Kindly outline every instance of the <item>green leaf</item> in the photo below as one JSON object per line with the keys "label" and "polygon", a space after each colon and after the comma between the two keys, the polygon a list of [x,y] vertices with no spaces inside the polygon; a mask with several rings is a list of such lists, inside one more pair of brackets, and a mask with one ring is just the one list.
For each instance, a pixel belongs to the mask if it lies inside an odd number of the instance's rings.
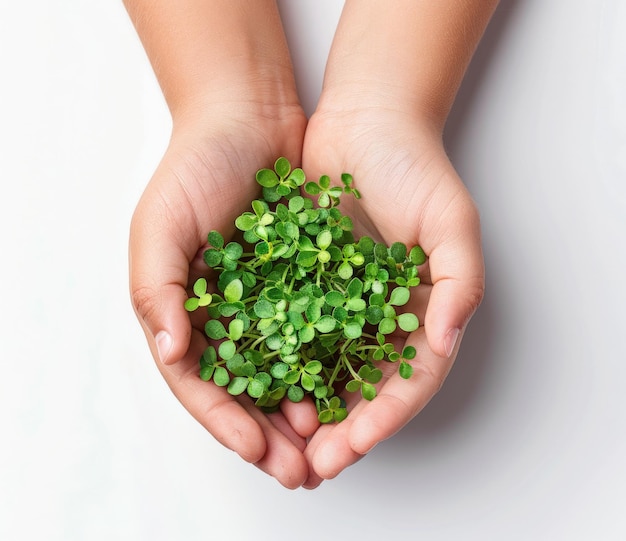
{"label": "green leaf", "polygon": [[194,283],[193,290],[194,294],[200,297],[206,294],[207,288],[207,280],[204,278],[200,278]]}
{"label": "green leaf", "polygon": [[322,175],[319,179],[319,186],[324,190],[328,190],[330,186],[330,177],[327,175]]}
{"label": "green leaf", "polygon": [[393,333],[396,329],[396,323],[394,319],[390,318],[383,318],[380,322],[378,328],[379,332],[385,335]]}
{"label": "green leaf", "polygon": [[212,295],[207,293],[207,294],[202,295],[198,300],[198,305],[204,307],[210,305],[213,299]]}
{"label": "green leaf", "polygon": [[233,319],[229,324],[229,330],[228,335],[231,340],[236,341],[240,339],[243,333],[244,327],[244,322],[239,319]]}
{"label": "green leaf", "polygon": [[227,370],[223,366],[219,366],[215,368],[213,376],[213,380],[215,384],[221,387],[227,386],[230,381],[230,377]]}
{"label": "green leaf", "polygon": [[259,299],[255,304],[253,308],[254,312],[258,318],[271,318],[275,316],[275,306],[270,302],[263,299]]}
{"label": "green leaf", "polygon": [[265,392],[266,388],[262,381],[255,379],[250,380],[247,388],[247,392],[250,397],[255,398],[260,398],[263,394]]}
{"label": "green leaf", "polygon": [[352,380],[347,383],[345,389],[349,392],[355,392],[361,389],[362,382],[358,380]]}
{"label": "green leaf", "polygon": [[241,370],[243,366],[246,361],[245,361],[243,356],[239,354],[234,354],[226,363],[226,367],[228,371],[235,376],[244,376]]}
{"label": "green leaf", "polygon": [[296,369],[290,369],[283,377],[282,379],[286,384],[293,385],[297,383],[299,381],[300,377],[300,371]]}
{"label": "green leaf", "polygon": [[227,336],[227,332],[222,322],[218,320],[208,320],[205,325],[205,332],[208,337],[214,340],[221,340]]}
{"label": "green leaf", "polygon": [[384,348],[376,348],[372,354],[372,357],[374,361],[380,361],[384,359],[385,353],[383,349]]}
{"label": "green leaf", "polygon": [[309,343],[313,341],[315,337],[315,329],[311,325],[307,325],[303,327],[298,331],[298,337],[302,343]]}
{"label": "green leaf", "polygon": [[274,164],[274,168],[276,172],[281,178],[285,178],[289,175],[291,168],[291,164],[287,159],[283,157],[279,157]]}
{"label": "green leaf", "polygon": [[185,301],[184,306],[185,310],[189,311],[190,312],[194,311],[198,308],[200,304],[200,300],[196,297],[193,297],[189,298]]}
{"label": "green leaf", "polygon": [[228,284],[224,290],[224,297],[226,301],[231,303],[239,301],[242,297],[243,293],[243,282],[239,279],[234,279]]}
{"label": "green leaf", "polygon": [[361,366],[357,373],[360,379],[367,379],[372,370],[371,366],[366,365],[362,365],[364,366]]}
{"label": "green leaf", "polygon": [[396,263],[402,263],[406,260],[407,249],[406,245],[400,242],[394,242],[389,249],[389,253]]}
{"label": "green leaf", "polygon": [[405,346],[403,350],[402,351],[402,357],[405,359],[410,360],[415,358],[416,354],[416,348],[412,346]]}
{"label": "green leaf", "polygon": [[264,364],[265,360],[261,351],[248,349],[248,350],[244,351],[244,358],[256,366],[261,366]]}
{"label": "green leaf", "polygon": [[408,288],[404,287],[397,287],[392,290],[389,301],[389,304],[396,306],[403,306],[409,301],[410,297],[410,293]]}
{"label": "green leaf", "polygon": [[270,369],[270,373],[272,377],[279,380],[284,378],[284,377],[290,369],[289,364],[282,362],[275,362]]}
{"label": "green leaf", "polygon": [[289,206],[289,211],[294,212],[292,213],[297,213],[304,208],[304,198],[301,196],[295,196],[290,199],[288,204]]}
{"label": "green leaf", "polygon": [[335,416],[335,412],[333,410],[327,409],[326,410],[322,410],[318,415],[318,421],[322,424],[327,424],[333,422]]}
{"label": "green leaf", "polygon": [[369,324],[376,325],[384,318],[383,311],[379,306],[369,306],[366,310],[365,317]]}
{"label": "green leaf", "polygon": [[298,253],[296,259],[296,263],[304,267],[311,267],[315,265],[317,261],[317,251],[302,251]]}
{"label": "green leaf", "polygon": [[249,288],[253,288],[256,284],[256,277],[253,273],[249,272],[243,272],[242,274],[242,278],[241,278],[244,285]]}
{"label": "green leaf", "polygon": [[283,338],[277,333],[275,333],[270,335],[265,339],[265,343],[268,348],[273,351],[277,351],[282,347],[283,343]]}
{"label": "green leaf", "polygon": [[234,342],[230,340],[228,340],[221,343],[218,347],[218,354],[223,360],[227,361],[235,355],[236,351],[236,346]]}
{"label": "green leaf", "polygon": [[314,392],[314,396],[319,399],[325,398],[328,396],[329,388],[329,387],[323,384],[323,379],[322,382],[317,381],[316,386]]}
{"label": "green leaf", "polygon": [[217,267],[221,263],[223,255],[222,252],[215,249],[211,248],[204,251],[203,259],[207,266],[212,267],[210,268]]}
{"label": "green leaf", "polygon": [[235,396],[239,395],[245,392],[248,386],[249,382],[248,377],[234,377],[230,382],[227,388],[228,393]]}
{"label": "green leaf", "polygon": [[345,298],[343,294],[338,291],[332,290],[325,294],[325,303],[331,307],[335,307],[342,306],[345,302]]}
{"label": "green leaf", "polygon": [[384,244],[380,243],[376,243],[374,247],[374,251],[373,251],[376,261],[382,264],[386,265],[387,261],[388,249]]}
{"label": "green leaf", "polygon": [[413,372],[413,367],[408,363],[404,361],[402,361],[399,366],[398,370],[401,377],[405,379],[409,379],[412,376]]}
{"label": "green leaf", "polygon": [[339,423],[345,419],[348,415],[348,412],[346,408],[339,408],[334,411],[334,418],[337,423]]}
{"label": "green leaf", "polygon": [[205,350],[200,360],[201,366],[206,366],[213,365],[217,360],[217,354],[214,346],[210,345]]}
{"label": "green leaf", "polygon": [[335,330],[336,326],[337,326],[337,322],[332,316],[324,315],[314,324],[315,329],[316,329],[321,333],[325,334],[330,333]]}
{"label": "green leaf", "polygon": [[305,311],[305,315],[308,321],[312,323],[316,322],[322,315],[321,311],[321,307],[316,303],[311,303],[306,307]]}
{"label": "green leaf", "polygon": [[314,360],[307,362],[303,370],[312,375],[318,374],[322,371],[323,367],[322,363],[321,362],[316,360]]}
{"label": "green leaf", "polygon": [[348,311],[359,312],[366,310],[367,306],[365,300],[358,298],[351,298],[346,302],[345,307]]}
{"label": "green leaf", "polygon": [[329,207],[330,203],[330,198],[327,192],[322,192],[319,194],[318,201],[318,205],[323,208]]}
{"label": "green leaf", "polygon": [[288,177],[290,181],[292,181],[295,186],[299,186],[303,185],[306,180],[306,177],[304,171],[300,168],[295,168]]}
{"label": "green leaf", "polygon": [[312,195],[318,195],[321,191],[320,187],[316,182],[310,181],[312,182],[308,182],[304,185],[304,189],[307,194]]}
{"label": "green leaf", "polygon": [[339,306],[334,309],[332,313],[332,317],[340,323],[345,323],[348,318],[348,311],[343,307]]}
{"label": "green leaf", "polygon": [[304,390],[311,392],[315,389],[315,381],[311,375],[305,372],[303,372],[301,376],[301,385]]}
{"label": "green leaf", "polygon": [[269,169],[260,169],[256,174],[256,180],[259,184],[265,188],[269,188],[273,187],[277,185],[279,181],[278,177],[275,172]]}
{"label": "green leaf", "polygon": [[333,240],[331,232],[328,230],[323,230],[317,235],[316,242],[317,246],[321,249],[324,250],[329,247]]}
{"label": "green leaf", "polygon": [[346,289],[349,298],[360,298],[363,292],[363,282],[358,278],[353,278],[349,283]]}
{"label": "green leaf", "polygon": [[328,402],[328,405],[330,409],[337,409],[345,406],[345,403],[342,398],[341,398],[337,396],[333,396]]}
{"label": "green leaf", "polygon": [[245,305],[240,302],[224,302],[219,305],[218,308],[220,315],[226,317],[230,317],[234,315],[238,312],[245,309]]}
{"label": "green leaf", "polygon": [[211,230],[207,237],[208,243],[215,248],[219,250],[223,248],[224,244],[224,239],[222,235],[216,230]]}
{"label": "green leaf", "polygon": [[271,375],[266,372],[259,372],[254,375],[254,379],[262,383],[267,390],[271,386],[273,379]]}
{"label": "green leaf", "polygon": [[349,339],[356,339],[362,336],[362,327],[356,322],[350,322],[345,325],[343,330],[345,337]]}
{"label": "green leaf", "polygon": [[302,401],[305,395],[304,390],[298,386],[292,385],[287,392],[287,396],[289,400],[296,403]]}
{"label": "green leaf", "polygon": [[409,260],[414,264],[419,266],[425,263],[427,259],[426,254],[420,246],[414,246],[409,253]]}
{"label": "green leaf", "polygon": [[361,386],[361,393],[363,398],[369,401],[373,400],[376,396],[376,390],[374,386],[368,383],[364,382],[363,382]]}
{"label": "green leaf", "polygon": [[200,373],[200,378],[204,381],[209,381],[213,375],[215,368],[212,364],[211,366],[205,366],[201,368]]}
{"label": "green leaf", "polygon": [[412,313],[403,313],[398,316],[397,319],[399,327],[404,331],[409,332],[415,331],[419,326],[419,321],[416,315]]}
{"label": "green leaf", "polygon": [[224,251],[225,256],[234,261],[237,261],[243,254],[243,247],[237,242],[230,242],[225,246]]}
{"label": "green leaf", "polygon": [[349,263],[345,262],[341,264],[337,270],[338,275],[343,279],[346,280],[352,277],[354,271],[352,267]]}
{"label": "green leaf", "polygon": [[257,223],[257,219],[253,213],[246,212],[241,215],[235,220],[235,225],[239,230],[244,231],[248,231],[252,229]]}
{"label": "green leaf", "polygon": [[366,379],[370,383],[375,384],[381,381],[381,380],[383,376],[383,372],[379,369],[376,368],[371,370]]}

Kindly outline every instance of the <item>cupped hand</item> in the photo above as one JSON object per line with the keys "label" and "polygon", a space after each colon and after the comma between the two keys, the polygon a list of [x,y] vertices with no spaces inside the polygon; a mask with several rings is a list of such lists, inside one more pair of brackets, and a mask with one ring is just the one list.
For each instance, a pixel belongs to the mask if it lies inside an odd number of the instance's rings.
{"label": "cupped hand", "polygon": [[309,177],[327,174],[336,179],[344,172],[351,173],[362,198],[356,201],[345,195],[341,203],[342,211],[353,216],[356,236],[366,234],[389,245],[397,240],[409,246],[420,245],[430,258],[420,273],[422,282],[414,291],[412,303],[405,307],[418,315],[422,326],[414,332],[393,337],[399,352],[406,344],[416,347],[417,355],[411,362],[415,371],[409,380],[401,379],[394,364],[383,367],[385,376],[378,386],[378,395],[371,403],[352,393],[344,393],[351,414],[339,424],[321,426],[310,440],[305,454],[310,463],[311,474],[304,486],[312,488],[333,477],[358,460],[378,443],[396,433],[420,411],[440,388],[453,364],[465,327],[481,301],[484,288],[484,271],[480,237],[479,216],[475,205],[444,151],[440,130],[426,119],[398,107],[359,107],[353,99],[341,101],[323,100],[308,124],[303,151],[303,167]]}
{"label": "cupped hand", "polygon": [[139,202],[132,220],[130,238],[130,285],[132,301],[162,375],[181,403],[216,439],[290,488],[299,487],[309,475],[307,463],[303,455],[307,439],[318,426],[313,404],[285,405],[281,413],[264,415],[249,401],[234,398],[223,389],[200,380],[198,361],[207,344],[202,321],[192,317],[183,308],[189,285],[208,270],[202,261],[207,233],[213,229],[232,235],[234,218],[257,196],[256,170],[263,166],[271,166],[277,157],[283,155],[298,164],[306,119],[299,107],[284,108],[274,113],[237,103],[235,109],[227,105],[204,108],[197,118],[175,122],[169,147]]}

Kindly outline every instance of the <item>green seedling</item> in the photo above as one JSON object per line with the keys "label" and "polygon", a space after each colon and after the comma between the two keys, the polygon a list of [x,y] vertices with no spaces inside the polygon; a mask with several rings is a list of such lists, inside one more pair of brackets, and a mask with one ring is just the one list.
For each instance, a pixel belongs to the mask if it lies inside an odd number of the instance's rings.
{"label": "green seedling", "polygon": [[204,329],[209,343],[200,360],[200,377],[226,389],[232,396],[248,394],[263,411],[275,411],[283,399],[299,402],[309,395],[316,404],[320,423],[340,422],[349,414],[339,391],[359,392],[366,401],[374,399],[383,374],[377,364],[383,361],[397,363],[400,377],[411,378],[416,349],[409,345],[398,353],[387,337],[399,330],[412,333],[420,324],[413,312],[402,310],[410,301],[411,289],[419,285],[418,267],[426,262],[426,255],[418,245],[409,249],[400,241],[387,246],[368,237],[354,238],[352,220],[338,209],[343,194],[361,198],[350,174],[342,174],[340,186],[333,185],[328,175],[308,183],[302,168],[293,169],[287,159],[280,157],[271,169],[260,169],[255,177],[262,190],[262,197],[251,202],[251,209],[234,220],[241,237],[227,243],[220,232],[210,231],[204,260],[216,278],[217,291],[209,294],[207,278],[199,278],[184,306],[189,311],[205,309],[209,317]]}

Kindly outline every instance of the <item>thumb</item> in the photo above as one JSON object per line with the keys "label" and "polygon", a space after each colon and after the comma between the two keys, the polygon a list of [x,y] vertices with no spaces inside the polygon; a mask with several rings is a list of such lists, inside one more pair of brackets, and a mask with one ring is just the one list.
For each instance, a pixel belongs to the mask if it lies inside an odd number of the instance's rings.
{"label": "thumb", "polygon": [[433,249],[429,257],[429,273],[433,285],[425,316],[425,329],[429,347],[440,357],[451,357],[455,351],[464,329],[481,302],[484,294],[484,264],[481,243],[478,213],[472,207],[471,212],[463,214],[451,227],[446,238]]}
{"label": "thumb", "polygon": [[180,360],[188,350],[191,338],[191,323],[184,306],[187,295],[185,290],[189,273],[189,258],[174,236],[172,224],[167,223],[168,212],[158,211],[143,197],[138,206],[131,223],[129,246],[129,259],[130,293],[133,307],[146,335],[154,357],[165,364],[172,364]]}

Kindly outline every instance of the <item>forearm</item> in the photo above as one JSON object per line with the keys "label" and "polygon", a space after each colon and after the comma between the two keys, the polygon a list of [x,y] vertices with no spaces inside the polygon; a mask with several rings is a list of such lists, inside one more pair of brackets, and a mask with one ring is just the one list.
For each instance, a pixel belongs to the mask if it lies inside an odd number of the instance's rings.
{"label": "forearm", "polygon": [[342,14],[329,59],[324,84],[324,93],[349,92],[356,98],[362,95],[368,100],[379,100],[378,106],[386,106],[390,103],[405,106],[416,113],[428,116],[438,127],[443,127],[467,67],[498,2],[494,0],[395,0],[391,2],[376,0],[347,0]]}
{"label": "forearm", "polygon": [[256,101],[269,105],[281,105],[297,102],[297,98],[289,53],[283,33],[279,14],[274,0],[182,0],[173,2],[169,0],[123,0],[147,53],[170,109],[174,117],[194,108],[203,101],[214,102]]}

